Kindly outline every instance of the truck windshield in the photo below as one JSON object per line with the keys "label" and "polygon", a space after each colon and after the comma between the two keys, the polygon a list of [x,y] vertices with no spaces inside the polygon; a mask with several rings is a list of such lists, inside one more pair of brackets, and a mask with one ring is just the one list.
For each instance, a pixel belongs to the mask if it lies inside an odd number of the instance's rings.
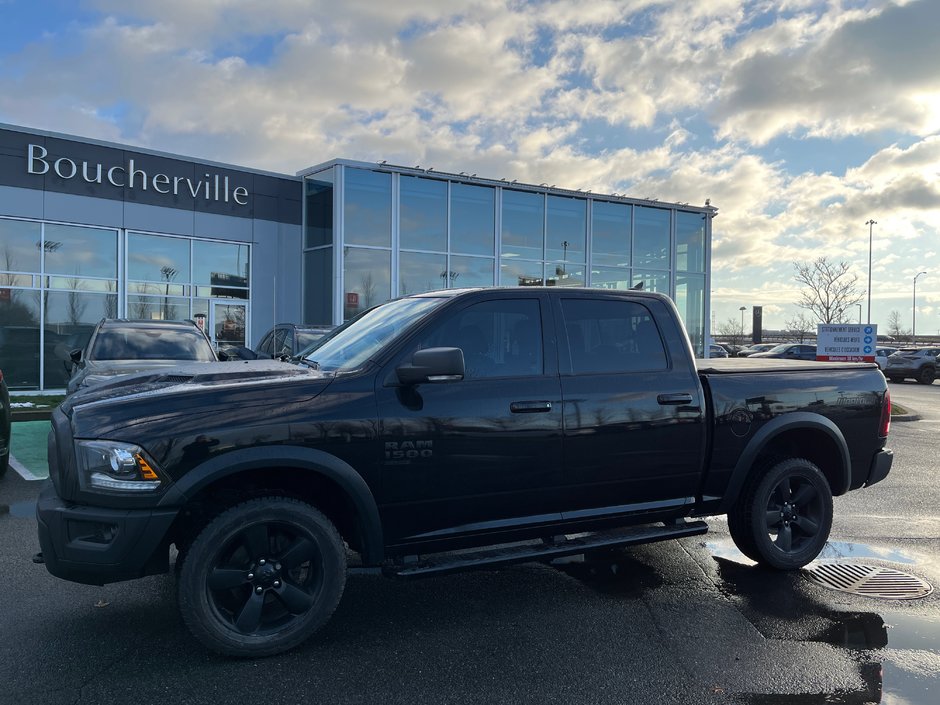
{"label": "truck windshield", "polygon": [[366,362],[420,318],[447,300],[443,297],[421,297],[394,300],[366,311],[309,348],[301,352],[299,357],[309,362],[315,363],[320,370],[335,372],[352,370],[363,366]]}

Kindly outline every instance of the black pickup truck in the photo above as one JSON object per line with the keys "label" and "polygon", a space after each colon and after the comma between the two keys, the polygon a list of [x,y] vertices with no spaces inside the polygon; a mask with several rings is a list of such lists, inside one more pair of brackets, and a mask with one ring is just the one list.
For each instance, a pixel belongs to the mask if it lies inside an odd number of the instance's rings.
{"label": "black pickup truck", "polygon": [[374,570],[402,578],[437,575],[462,569],[553,557],[705,533],[704,516],[727,514],[731,535],[742,552],[763,565],[790,570],[814,560],[829,536],[834,496],[878,482],[888,474],[893,457],[886,444],[891,408],[885,380],[875,365],[733,359],[696,362],[671,300],[652,293],[544,288],[439,291],[397,299],[369,310],[324,339],[302,359],[196,364],[117,381],[71,395],[54,413],[49,442],[50,479],[37,505],[41,562],[58,578],[99,585],[169,571],[174,547],[180,611],[192,633],[211,649],[234,656],[261,656],[281,652],[302,642],[330,618],[343,592],[349,556]]}

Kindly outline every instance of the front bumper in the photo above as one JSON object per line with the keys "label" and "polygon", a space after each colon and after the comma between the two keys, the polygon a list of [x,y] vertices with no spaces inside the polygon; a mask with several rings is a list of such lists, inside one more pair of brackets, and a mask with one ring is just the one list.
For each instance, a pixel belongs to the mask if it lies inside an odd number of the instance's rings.
{"label": "front bumper", "polygon": [[102,585],[167,572],[169,560],[167,535],[179,509],[113,509],[73,504],[60,499],[51,481],[46,481],[37,502],[38,532],[43,561],[51,574],[60,578],[85,584]]}
{"label": "front bumper", "polygon": [[893,452],[887,448],[876,453],[872,461],[865,486],[868,487],[884,479],[888,474],[891,468],[893,460]]}

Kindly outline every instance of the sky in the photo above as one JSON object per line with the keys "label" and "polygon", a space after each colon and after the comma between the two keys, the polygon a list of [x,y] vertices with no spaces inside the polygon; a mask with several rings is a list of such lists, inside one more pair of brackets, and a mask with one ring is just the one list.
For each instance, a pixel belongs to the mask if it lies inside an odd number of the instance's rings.
{"label": "sky", "polygon": [[660,200],[719,207],[713,226],[712,305],[716,326],[740,318],[740,307],[764,306],[764,328],[781,328],[800,313],[793,265],[823,256],[849,264],[862,297],[862,317],[867,318],[869,225],[872,229],[871,319],[885,332],[890,312],[898,311],[903,328],[911,328],[914,276],[926,271],[917,281],[917,332],[940,332],[940,0],[542,0],[153,0],[0,0],[0,121],[285,173],[335,158],[393,163]]}

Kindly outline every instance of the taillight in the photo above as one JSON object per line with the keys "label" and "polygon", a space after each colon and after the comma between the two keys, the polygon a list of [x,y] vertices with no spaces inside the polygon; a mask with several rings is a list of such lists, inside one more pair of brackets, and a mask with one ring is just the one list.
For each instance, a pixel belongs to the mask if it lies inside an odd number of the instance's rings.
{"label": "taillight", "polygon": [[891,406],[890,391],[886,389],[882,406],[882,410],[879,428],[879,437],[887,438],[890,428],[891,412]]}

